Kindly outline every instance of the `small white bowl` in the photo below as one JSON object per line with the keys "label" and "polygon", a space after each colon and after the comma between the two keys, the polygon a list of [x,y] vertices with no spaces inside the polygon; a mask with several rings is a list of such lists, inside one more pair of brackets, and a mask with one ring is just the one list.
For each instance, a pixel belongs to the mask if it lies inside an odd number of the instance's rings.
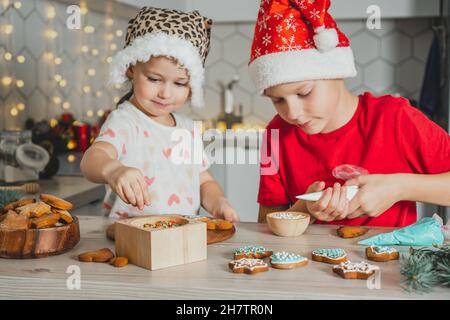
{"label": "small white bowl", "polygon": [[285,211],[281,212],[274,212],[267,215],[266,218],[269,229],[275,234],[279,236],[286,237],[294,237],[303,234],[309,225],[310,220],[310,216],[308,213],[298,212],[290,212]]}

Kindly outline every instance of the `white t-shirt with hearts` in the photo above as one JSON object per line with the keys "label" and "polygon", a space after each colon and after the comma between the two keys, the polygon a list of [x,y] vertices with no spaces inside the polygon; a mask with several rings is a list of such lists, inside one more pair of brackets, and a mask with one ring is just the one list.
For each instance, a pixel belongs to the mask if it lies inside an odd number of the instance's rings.
{"label": "white t-shirt with hearts", "polygon": [[100,133],[95,141],[102,141],[107,142],[114,146],[118,154],[118,160],[126,166],[140,169],[148,186],[151,204],[141,210],[124,202],[106,184],[106,195],[102,207],[105,214],[113,218],[124,218],[149,214],[180,214],[193,215],[197,214],[200,207],[200,173],[207,170],[209,163],[204,151],[200,132],[194,129],[194,121],[180,114],[172,113],[177,124],[173,127],[161,124],[149,117],[127,100],[115,110],[111,112],[101,128]]}

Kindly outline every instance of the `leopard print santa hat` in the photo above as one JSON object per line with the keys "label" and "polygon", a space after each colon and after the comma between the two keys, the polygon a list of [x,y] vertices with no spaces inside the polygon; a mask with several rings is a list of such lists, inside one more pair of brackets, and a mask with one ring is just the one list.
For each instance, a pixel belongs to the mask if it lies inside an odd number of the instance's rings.
{"label": "leopard print santa hat", "polygon": [[191,106],[196,107],[204,107],[203,89],[205,61],[209,51],[212,20],[201,15],[198,11],[190,12],[150,7],[143,7],[134,18],[129,21],[124,48],[113,57],[110,72],[110,84],[121,84],[127,81],[126,72],[129,66],[135,64],[139,61],[146,62],[153,56],[165,56],[174,58],[188,70],[191,93]]}

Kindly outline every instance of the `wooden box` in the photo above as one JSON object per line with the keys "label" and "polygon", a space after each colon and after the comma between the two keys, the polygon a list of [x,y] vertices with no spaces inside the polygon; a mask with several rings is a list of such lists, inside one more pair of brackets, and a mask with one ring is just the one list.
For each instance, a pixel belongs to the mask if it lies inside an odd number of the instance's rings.
{"label": "wooden box", "polygon": [[[199,221],[194,221],[185,219],[177,215],[153,215],[155,216],[140,217],[123,220],[116,222],[115,227],[115,243],[116,255],[128,257],[130,263],[150,270],[154,270],[204,260],[207,258],[207,236],[206,223]],[[180,226],[164,229],[152,229],[143,227],[146,224],[150,224],[160,221],[168,221],[175,220]]]}

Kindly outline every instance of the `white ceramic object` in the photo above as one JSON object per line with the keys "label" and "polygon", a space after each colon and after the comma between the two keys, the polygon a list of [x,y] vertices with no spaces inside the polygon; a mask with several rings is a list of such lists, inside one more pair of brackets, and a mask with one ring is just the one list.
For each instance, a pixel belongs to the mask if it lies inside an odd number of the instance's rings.
{"label": "white ceramic object", "polygon": [[[319,191],[321,192],[308,193],[296,196],[297,200],[298,199],[309,201],[318,201],[321,197],[323,193],[323,191]],[[359,189],[358,186],[353,185],[347,187],[347,198],[349,201],[353,199],[354,195],[355,196]]]}

